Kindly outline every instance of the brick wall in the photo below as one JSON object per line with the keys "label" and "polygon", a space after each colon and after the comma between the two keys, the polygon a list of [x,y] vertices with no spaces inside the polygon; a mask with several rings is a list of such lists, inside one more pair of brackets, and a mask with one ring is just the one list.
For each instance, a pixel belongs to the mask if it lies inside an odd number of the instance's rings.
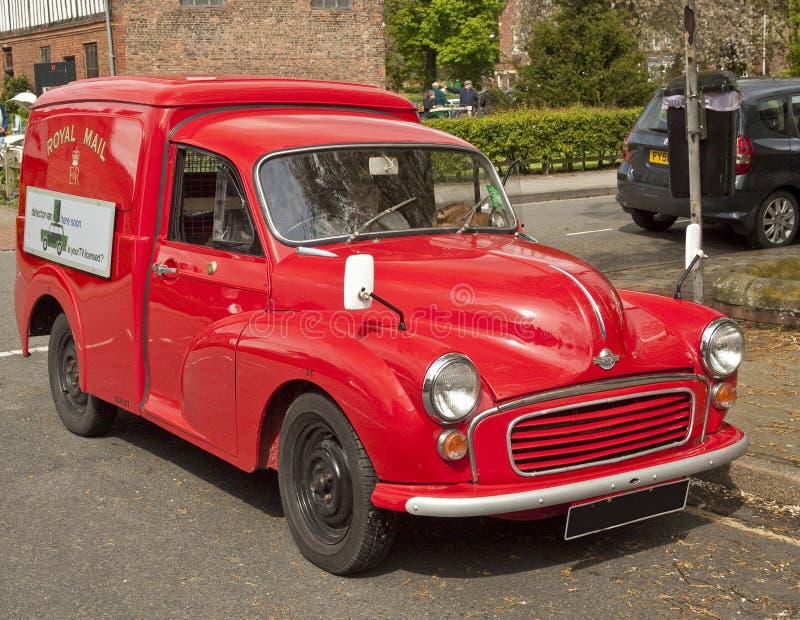
{"label": "brick wall", "polygon": [[[25,76],[34,84],[34,64],[41,62],[41,47],[50,46],[51,62],[62,62],[66,56],[74,56],[76,64],[76,75],[78,79],[87,77],[84,50],[84,43],[97,43],[98,63],[101,76],[110,74],[109,58],[105,22],[103,18],[49,27],[36,28],[30,31],[8,35],[0,35],[0,43],[3,48],[10,47],[12,51],[14,72],[18,76]],[[123,40],[120,32],[116,32],[114,38],[118,73],[120,52],[124,55]]]}
{"label": "brick wall", "polygon": [[352,10],[311,10],[311,0],[228,0],[224,7],[181,7],[178,0],[127,0],[113,4],[122,6],[122,24],[125,34],[127,73],[166,73],[249,74],[328,79],[363,82],[385,86],[385,48],[382,24],[383,2],[378,0],[352,0]]}
{"label": "brick wall", "polygon": [[[352,0],[352,10],[311,10],[311,0],[230,0],[222,7],[183,7],[178,0],[111,0],[116,74],[246,74],[341,80],[385,86],[385,53],[382,0]],[[50,45],[52,62],[62,61],[64,56],[75,56],[77,77],[86,78],[83,43],[97,42],[100,76],[110,74],[105,22],[103,18],[9,35],[0,34],[0,45],[12,47],[15,75],[26,75],[33,83],[33,64],[40,62],[40,47]]]}

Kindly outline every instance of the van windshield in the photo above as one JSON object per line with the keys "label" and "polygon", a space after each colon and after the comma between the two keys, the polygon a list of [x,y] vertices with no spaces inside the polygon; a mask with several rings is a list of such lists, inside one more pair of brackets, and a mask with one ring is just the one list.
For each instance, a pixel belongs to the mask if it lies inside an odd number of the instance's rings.
{"label": "van windshield", "polygon": [[269,223],[281,240],[292,243],[350,240],[384,235],[446,230],[486,230],[512,232],[516,229],[515,217],[494,167],[487,159],[475,151],[416,146],[402,147],[369,146],[325,148],[286,153],[264,158],[258,170],[260,189]]}

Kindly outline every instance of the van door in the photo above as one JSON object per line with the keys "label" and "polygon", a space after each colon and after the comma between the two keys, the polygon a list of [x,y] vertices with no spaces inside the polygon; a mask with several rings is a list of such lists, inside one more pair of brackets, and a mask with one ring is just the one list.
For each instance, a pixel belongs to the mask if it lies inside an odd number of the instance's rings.
{"label": "van door", "polygon": [[250,311],[265,309],[267,298],[267,274],[266,263],[240,179],[233,165],[223,158],[208,152],[186,147],[173,147],[174,169],[170,205],[155,250],[150,272],[150,288],[147,304],[147,374],[149,381],[144,411],[176,430],[232,456],[236,454],[235,348]]}

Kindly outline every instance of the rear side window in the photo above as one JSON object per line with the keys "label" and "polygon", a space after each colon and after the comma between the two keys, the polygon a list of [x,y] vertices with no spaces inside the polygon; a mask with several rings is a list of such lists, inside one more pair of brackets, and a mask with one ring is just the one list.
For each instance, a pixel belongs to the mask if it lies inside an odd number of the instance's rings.
{"label": "rear side window", "polygon": [[768,98],[758,101],[758,112],[761,123],[769,131],[782,134],[788,134],[787,129],[786,118],[783,99],[778,98]]}
{"label": "rear side window", "polygon": [[662,109],[663,97],[663,92],[659,90],[644,109],[637,122],[636,129],[641,130],[647,130],[667,133],[667,115],[666,110]]}
{"label": "rear side window", "polygon": [[800,136],[800,95],[793,95],[791,98],[792,120],[795,126],[796,131],[798,136]]}

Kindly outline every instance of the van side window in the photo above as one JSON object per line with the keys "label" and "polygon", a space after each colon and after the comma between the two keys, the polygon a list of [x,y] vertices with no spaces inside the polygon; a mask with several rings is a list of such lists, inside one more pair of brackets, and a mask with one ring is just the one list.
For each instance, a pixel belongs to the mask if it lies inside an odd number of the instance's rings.
{"label": "van side window", "polygon": [[764,99],[758,102],[758,111],[761,122],[770,131],[783,134],[787,133],[785,118],[784,104],[783,100],[776,98]]}
{"label": "van side window", "polygon": [[240,182],[232,165],[221,158],[206,152],[180,147],[178,153],[168,236],[169,239],[218,249],[259,256],[263,255]]}

